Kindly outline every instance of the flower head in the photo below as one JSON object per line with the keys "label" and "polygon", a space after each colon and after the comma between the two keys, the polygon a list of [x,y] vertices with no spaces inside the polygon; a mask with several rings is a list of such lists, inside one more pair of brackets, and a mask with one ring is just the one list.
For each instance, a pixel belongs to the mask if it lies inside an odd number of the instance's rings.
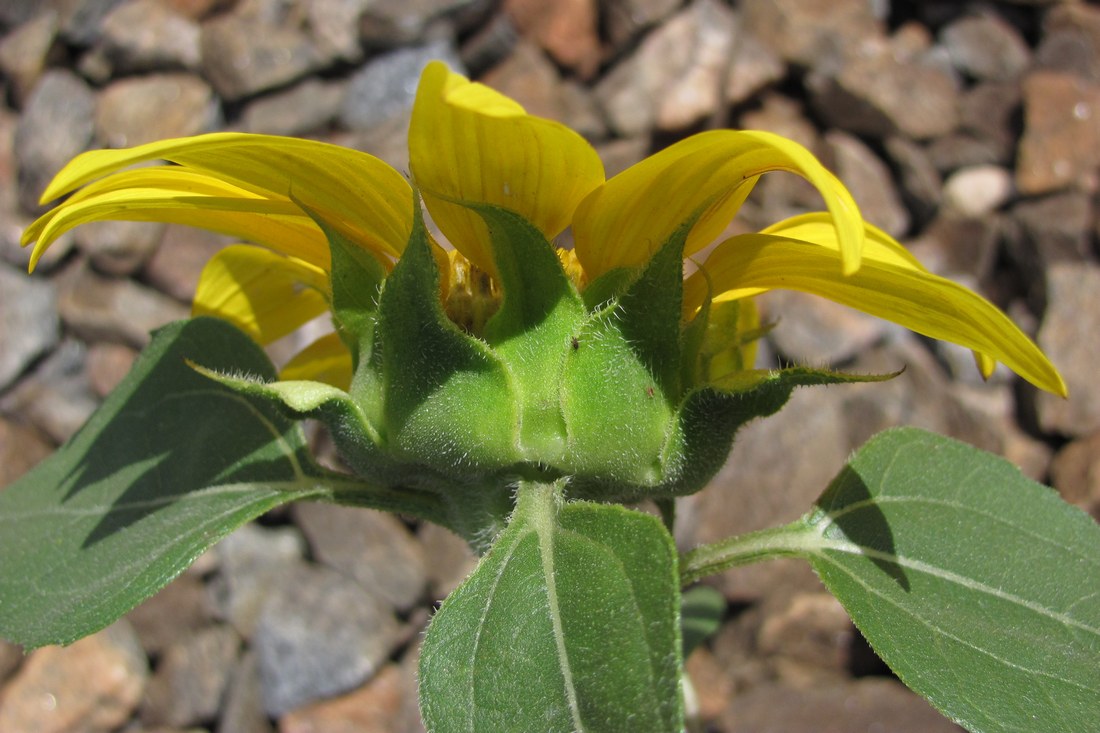
{"label": "flower head", "polygon": [[[370,155],[319,142],[226,132],[82,154],[62,170],[43,195],[45,201],[76,192],[28,228],[23,243],[35,242],[31,267],[55,238],[73,226],[99,219],[155,220],[189,224],[229,234],[250,243],[224,248],[206,266],[195,296],[194,313],[225,317],[263,344],[276,340],[330,309],[338,330],[308,346],[282,369],[283,386],[241,387],[282,402],[296,414],[333,415],[333,431],[352,431],[344,442],[352,463],[392,484],[450,491],[467,484],[507,505],[516,476],[569,476],[574,493],[607,498],[680,494],[700,488],[724,460],[734,430],[750,418],[776,411],[794,386],[854,379],[811,369],[753,371],[751,345],[761,332],[751,297],[772,289],[795,289],[821,296],[973,350],[984,375],[1000,360],[1039,388],[1065,395],[1066,387],[1056,369],[1011,320],[980,296],[927,270],[895,240],[864,221],[848,190],[801,145],[766,132],[718,130],[691,136],[607,180],[596,152],[581,136],[556,122],[529,116],[517,103],[434,62],[423,71],[409,130],[411,181]],[[683,265],[724,231],[762,174],[775,170],[798,174],[819,190],[826,209],[718,242],[685,280]],[[420,220],[420,199],[454,250],[449,252],[428,237]],[[571,226],[574,248],[554,251],[550,241]],[[311,388],[294,393],[299,380],[318,380],[350,391]]]}

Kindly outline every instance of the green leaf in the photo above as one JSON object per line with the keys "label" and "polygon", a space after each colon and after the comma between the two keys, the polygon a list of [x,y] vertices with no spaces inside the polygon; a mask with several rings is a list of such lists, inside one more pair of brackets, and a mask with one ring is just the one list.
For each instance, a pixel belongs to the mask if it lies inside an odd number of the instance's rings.
{"label": "green leaf", "polygon": [[678,619],[679,601],[675,551],[670,537],[657,518],[620,507],[582,503],[561,504],[559,485],[523,482],[513,520],[471,576],[449,596],[431,622],[420,658],[420,701],[425,724],[432,733],[475,730],[486,733],[502,731],[665,732],[682,731],[681,662]]}
{"label": "green leaf", "polygon": [[681,622],[683,642],[683,654],[686,659],[693,650],[718,631],[724,618],[727,608],[727,601],[720,592],[710,586],[698,585],[684,592],[682,598]]}
{"label": "green leaf", "polygon": [[880,434],[861,449],[819,500],[819,508],[807,519],[809,559],[828,588],[839,598],[869,642],[905,683],[963,726],[975,731],[1095,731],[1100,720],[1100,527],[1088,515],[1062,502],[1053,491],[1025,478],[1012,464],[961,443],[910,428]]}
{"label": "green leaf", "polygon": [[71,441],[0,495],[0,635],[28,647],[68,643],[106,626],[168,583],[202,552],[241,524],[286,501],[325,494],[324,483],[307,453],[301,429],[271,408],[257,405],[197,373],[184,360],[193,360],[221,371],[239,371],[274,379],[274,368],[258,346],[239,331],[221,320],[203,318],[172,324],[158,331],[127,377]]}

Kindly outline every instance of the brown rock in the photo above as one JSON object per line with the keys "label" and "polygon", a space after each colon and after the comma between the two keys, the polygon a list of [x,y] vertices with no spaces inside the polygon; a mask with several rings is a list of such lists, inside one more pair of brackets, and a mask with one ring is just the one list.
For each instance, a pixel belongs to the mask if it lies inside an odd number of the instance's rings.
{"label": "brown rock", "polygon": [[37,431],[0,417],[0,488],[8,486],[52,453],[54,446]]}
{"label": "brown rock", "polygon": [[163,652],[155,672],[149,681],[140,717],[146,725],[165,724],[178,727],[196,725],[216,717],[238,655],[240,640],[232,628],[225,626],[211,626],[170,645]]}
{"label": "brown rock", "polygon": [[910,224],[910,218],[907,210],[900,201],[889,169],[870,148],[854,136],[838,131],[831,131],[825,134],[825,142],[831,155],[833,170],[849,190],[856,201],[865,220],[898,238],[907,232]]}
{"label": "brown rock", "polygon": [[850,652],[856,632],[845,610],[831,594],[824,592],[796,593],[779,607],[766,615],[757,634],[757,649],[760,654],[773,658],[781,676],[792,681],[808,680],[827,671],[841,677],[847,673],[851,661]]}
{"label": "brown rock", "polygon": [[748,100],[770,84],[780,81],[786,75],[786,66],[775,52],[746,30],[742,30],[735,38],[732,62],[729,66],[725,88],[725,102],[730,105],[739,104]]}
{"label": "brown rock", "polygon": [[1091,249],[1088,228],[1093,216],[1093,207],[1089,195],[1081,191],[1068,190],[1042,197],[1022,200],[1012,210],[1012,217],[1019,229],[1020,240],[1013,243],[1010,250],[1013,256],[1028,272],[1041,273],[1051,264],[1057,262],[1079,262],[1091,259]]}
{"label": "brown rock", "polygon": [[338,82],[327,82],[314,78],[310,78],[286,90],[269,94],[252,101],[245,109],[241,118],[241,128],[249,132],[290,136],[298,136],[324,128],[337,117],[343,100],[344,86]]}
{"label": "brown rock", "polygon": [[103,20],[100,48],[114,69],[131,72],[155,70],[197,69],[200,63],[199,26],[195,21],[159,0],[131,0],[116,6]]}
{"label": "brown rock", "polygon": [[982,283],[991,273],[1000,240],[1001,228],[996,217],[967,218],[951,212],[941,212],[917,237],[906,242],[907,246],[926,268],[942,276],[968,276]]}
{"label": "brown rock", "polygon": [[1038,395],[1038,418],[1043,430],[1071,436],[1083,436],[1100,428],[1100,383],[1096,378],[1096,366],[1100,361],[1100,341],[1095,337],[1100,330],[1099,314],[1095,306],[1096,293],[1100,290],[1100,266],[1090,263],[1055,263],[1047,272],[1047,290],[1048,304],[1038,336],[1038,344],[1059,369],[1069,388],[1070,398],[1066,399],[1044,392]]}
{"label": "brown rock", "polygon": [[107,147],[127,147],[168,138],[194,135],[214,129],[217,121],[218,107],[212,89],[198,77],[181,73],[169,73],[122,79],[111,84],[100,94],[95,116],[97,140]]}
{"label": "brown rock", "polygon": [[254,652],[246,651],[239,660],[231,678],[216,729],[216,733],[273,733],[273,728],[262,708],[262,694],[257,663]]}
{"label": "brown rock", "polygon": [[943,198],[945,206],[950,210],[966,217],[978,217],[987,216],[1010,200],[1014,194],[1014,186],[1011,172],[1001,166],[991,165],[977,165],[960,169],[951,174],[944,182]]}
{"label": "brown rock", "polygon": [[1100,84],[1100,9],[1087,3],[1066,3],[1051,9],[1044,17],[1042,39],[1035,55],[1035,68],[1067,72]]}
{"label": "brown rock", "polygon": [[129,612],[126,617],[137,635],[144,649],[151,655],[157,656],[170,646],[181,644],[198,629],[209,626],[212,615],[207,603],[207,593],[202,582],[194,571],[193,568],[178,577],[157,593]]}
{"label": "brown rock", "polygon": [[75,229],[74,238],[77,248],[88,255],[96,269],[108,275],[121,276],[131,275],[139,270],[153,254],[160,242],[165,226],[159,222],[127,221],[112,221],[91,222]]}
{"label": "brown rock", "polygon": [[392,733],[395,729],[392,721],[400,714],[405,696],[415,696],[415,690],[406,687],[404,677],[397,666],[391,664],[383,668],[365,685],[344,695],[305,706],[290,712],[280,718],[278,726],[279,733]]}
{"label": "brown rock", "polygon": [[38,733],[110,733],[127,721],[140,701],[147,674],[147,662],[132,631],[125,622],[119,622],[106,629],[66,647],[45,647],[34,652],[7,686],[0,701],[0,731],[34,731]]}
{"label": "brown rock", "polygon": [[530,114],[559,121],[589,139],[597,139],[606,135],[606,129],[595,103],[584,88],[579,85],[562,80],[553,64],[536,45],[525,39],[519,41],[510,56],[481,77],[479,81],[518,101]]}
{"label": "brown rock", "polygon": [[71,437],[84,423],[98,405],[98,400],[92,389],[85,369],[86,351],[84,344],[74,339],[66,339],[48,356],[38,364],[33,374],[25,378],[0,398],[0,410],[9,414],[19,414],[59,444]]}
{"label": "brown rock", "polygon": [[985,82],[977,84],[962,93],[959,106],[961,133],[980,145],[974,145],[974,151],[981,150],[988,160],[960,161],[951,168],[977,163],[986,162],[1009,165],[1014,162],[1022,100],[1020,85],[1014,82]]}
{"label": "brown rock", "polygon": [[932,218],[935,214],[941,202],[942,179],[930,156],[923,147],[905,137],[896,135],[885,139],[884,149],[897,175],[901,196],[914,216],[917,225]]}
{"label": "brown rock", "polygon": [[0,640],[0,685],[4,684],[15,673],[23,662],[25,657],[22,647],[5,640]]}
{"label": "brown rock", "polygon": [[1070,186],[1078,186],[1090,191],[1098,186],[1096,169],[1100,164],[1100,84],[1088,82],[1081,78],[1064,72],[1036,71],[1024,78],[1025,129],[1019,147],[1016,171],[1017,188],[1024,194],[1039,194]]}
{"label": "brown rock", "polygon": [[1095,432],[1068,443],[1056,454],[1050,467],[1050,478],[1053,485],[1067,502],[1074,504],[1089,512],[1092,516],[1100,520],[1100,432]]}
{"label": "brown rock", "polygon": [[922,699],[895,681],[881,678],[865,678],[859,680],[828,685],[816,684],[807,688],[796,687],[781,683],[765,683],[733,698],[721,719],[722,728],[730,733],[840,733],[881,730],[893,733],[957,733],[961,730]]}
{"label": "brown rock", "polygon": [[125,345],[100,342],[90,345],[87,356],[87,367],[88,377],[93,389],[98,396],[105,397],[119,384],[129,371],[134,361],[137,357],[137,351]]}
{"label": "brown rock", "polygon": [[89,341],[101,340],[126,343],[139,349],[148,343],[150,331],[165,324],[189,316],[186,307],[164,295],[130,280],[106,278],[96,273],[85,264],[78,264],[62,277],[59,308],[63,322],[75,333]]}
{"label": "brown rock", "polygon": [[429,589],[430,597],[434,600],[442,600],[472,572],[477,562],[477,558],[465,541],[450,531],[432,523],[426,523],[419,528],[418,536],[425,550],[425,554],[433,560],[428,567]]}
{"label": "brown rock", "polygon": [[301,79],[322,65],[323,60],[303,32],[293,27],[261,22],[244,14],[228,14],[211,19],[203,24],[200,41],[201,47],[203,75],[224,100],[233,101]]}
{"label": "brown rock", "polygon": [[843,364],[865,349],[886,336],[891,326],[886,322],[846,306],[798,291],[775,290],[762,297],[759,302],[765,307],[768,319],[782,324],[770,334],[770,339],[779,353],[794,363],[821,366]]}
{"label": "brown rock", "polygon": [[836,74],[814,74],[808,80],[814,105],[830,124],[853,133],[882,138],[898,132],[917,141],[950,133],[958,123],[958,92],[956,80],[936,64],[919,59],[911,62],[903,62],[887,48],[879,52],[847,62]]}
{"label": "brown rock", "polygon": [[575,71],[582,78],[590,78],[598,68],[600,57],[599,39],[597,33],[598,14],[595,0],[562,0],[558,2],[548,3],[538,0],[504,0],[504,12],[508,14],[521,34],[532,38],[550,54],[560,64]]}
{"label": "brown rock", "polygon": [[208,261],[230,241],[227,237],[209,231],[176,225],[167,225],[160,245],[147,263],[143,275],[152,286],[178,300],[187,303],[191,302],[200,279],[201,273]]}
{"label": "brown rock", "polygon": [[39,14],[36,18],[14,29],[0,40],[0,69],[6,76],[17,104],[22,105],[46,68],[51,52],[55,45],[58,29],[58,17],[56,12],[48,11]]}
{"label": "brown rock", "polygon": [[625,137],[647,134],[655,124],[669,130],[684,128],[717,111],[724,102],[723,95],[731,60],[730,55],[736,31],[736,20],[731,10],[713,0],[699,0],[672,18],[646,37],[632,55],[619,63],[596,84],[595,93],[605,111],[612,130]]}
{"label": "brown rock", "polygon": [[626,46],[643,31],[655,25],[679,9],[682,4],[681,0],[601,0],[600,4],[601,16],[607,36],[613,48],[617,50]]}
{"label": "brown rock", "polygon": [[835,65],[845,58],[860,55],[869,44],[881,43],[884,39],[884,30],[881,20],[875,16],[873,4],[862,0],[748,0],[740,4],[747,30],[789,62],[807,68],[823,65]]}

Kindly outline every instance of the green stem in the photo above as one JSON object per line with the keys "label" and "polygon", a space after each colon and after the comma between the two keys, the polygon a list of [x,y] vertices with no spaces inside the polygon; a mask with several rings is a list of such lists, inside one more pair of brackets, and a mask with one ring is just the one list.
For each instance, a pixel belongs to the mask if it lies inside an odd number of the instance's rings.
{"label": "green stem", "polygon": [[702,578],[734,567],[781,557],[804,557],[812,553],[820,543],[812,527],[801,519],[787,525],[765,529],[731,537],[716,543],[701,546],[684,554],[681,559],[681,582],[685,586]]}

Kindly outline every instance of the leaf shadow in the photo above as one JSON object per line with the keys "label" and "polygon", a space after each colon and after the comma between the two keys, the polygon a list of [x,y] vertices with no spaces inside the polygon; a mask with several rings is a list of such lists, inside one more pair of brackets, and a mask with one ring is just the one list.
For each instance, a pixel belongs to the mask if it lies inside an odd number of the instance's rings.
{"label": "leaf shadow", "polygon": [[896,583],[904,592],[910,592],[911,586],[904,569],[896,560],[898,556],[894,535],[888,518],[884,513],[861,475],[852,466],[848,465],[843,468],[817,503],[820,508],[827,513],[832,523],[850,542],[870,552],[863,555]]}

